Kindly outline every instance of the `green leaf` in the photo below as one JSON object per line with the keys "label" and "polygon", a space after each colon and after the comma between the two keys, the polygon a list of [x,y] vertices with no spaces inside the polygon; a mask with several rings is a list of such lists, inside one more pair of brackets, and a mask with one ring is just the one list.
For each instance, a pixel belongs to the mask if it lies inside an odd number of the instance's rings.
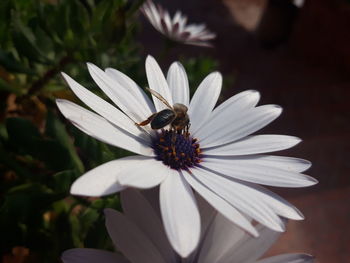
{"label": "green leaf", "polygon": [[47,117],[46,132],[46,133],[50,136],[56,139],[69,153],[70,159],[71,157],[72,162],[79,173],[83,173],[84,171],[84,166],[77,153],[73,143],[64,126],[50,110]]}
{"label": "green leaf", "polygon": [[46,59],[44,54],[40,51],[36,42],[36,38],[34,34],[31,29],[27,26],[23,24],[18,13],[13,14],[13,25],[14,29],[13,34],[13,38],[14,44],[17,50],[21,56],[25,56],[29,58],[30,60],[38,62],[47,62],[47,59]]}
{"label": "green leaf", "polygon": [[71,156],[69,152],[60,142],[49,139],[43,139],[40,134],[36,127],[29,121],[24,119],[18,118],[8,118],[6,122],[7,131],[9,135],[9,143],[15,147],[21,154],[28,154],[44,162],[47,167],[59,171],[68,169],[72,168],[72,163]]}
{"label": "green leaf", "polygon": [[40,184],[34,183],[36,184],[28,183],[29,184],[24,184],[14,187],[7,192],[4,203],[1,207],[0,212],[3,213],[7,213],[8,216],[23,222],[30,222],[32,219],[32,215],[36,213],[36,214],[40,215],[40,211],[42,212],[50,205],[58,200],[62,199],[65,195],[57,194],[53,193],[51,190]]}
{"label": "green leaf", "polygon": [[11,72],[22,73],[30,74],[34,74],[34,71],[25,67],[22,62],[16,60],[11,53],[7,52],[3,51],[5,50],[0,49],[0,64],[7,70]]}
{"label": "green leaf", "polygon": [[59,172],[53,175],[54,181],[54,188],[56,192],[68,193],[72,183],[77,177],[77,173],[75,171],[71,170],[69,170],[65,171]]}

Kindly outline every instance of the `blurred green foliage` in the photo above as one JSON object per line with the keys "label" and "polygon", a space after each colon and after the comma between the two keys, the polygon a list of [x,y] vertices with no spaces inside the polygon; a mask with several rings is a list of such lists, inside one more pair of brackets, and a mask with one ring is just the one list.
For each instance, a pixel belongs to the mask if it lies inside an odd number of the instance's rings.
{"label": "blurred green foliage", "polygon": [[[70,196],[69,191],[72,182],[84,172],[105,162],[131,154],[123,150],[111,147],[88,136],[70,125],[57,111],[54,100],[58,97],[77,101],[58,73],[64,71],[88,88],[103,96],[91,79],[84,63],[90,61],[103,68],[108,67],[118,68],[139,83],[145,83],[144,59],[140,52],[142,45],[137,40],[137,33],[139,29],[138,10],[143,1],[111,0],[0,0],[0,96],[1,100],[0,147],[1,196],[0,203],[0,248],[3,262],[11,262],[7,257],[13,257],[13,248],[20,247],[30,249],[25,262],[59,262],[61,251],[74,247],[89,247],[111,249],[111,244],[106,235],[104,224],[103,208],[110,207],[120,209],[118,195],[102,198],[84,198]],[[196,87],[205,75],[217,68],[217,64],[212,58],[187,58],[181,60],[188,72],[191,86]]]}

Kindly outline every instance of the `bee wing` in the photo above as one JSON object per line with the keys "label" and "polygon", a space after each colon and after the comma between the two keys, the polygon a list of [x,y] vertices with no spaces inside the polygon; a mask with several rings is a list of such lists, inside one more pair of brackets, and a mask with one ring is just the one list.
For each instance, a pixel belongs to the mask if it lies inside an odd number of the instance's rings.
{"label": "bee wing", "polygon": [[157,92],[149,88],[146,88],[151,94],[157,98],[167,106],[168,108],[173,109],[163,96],[161,95]]}

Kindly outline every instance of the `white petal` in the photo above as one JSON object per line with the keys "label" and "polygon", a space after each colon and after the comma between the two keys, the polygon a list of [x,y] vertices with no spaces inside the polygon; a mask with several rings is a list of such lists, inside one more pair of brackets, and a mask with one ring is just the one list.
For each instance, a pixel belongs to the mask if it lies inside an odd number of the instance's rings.
{"label": "white petal", "polygon": [[[170,91],[168,85],[168,84],[158,64],[155,59],[151,56],[149,55],[146,60],[146,71],[149,87],[151,89],[157,92],[164,97],[164,98],[172,107],[173,103]],[[167,108],[159,99],[152,95],[154,103],[155,106],[157,111]]]}
{"label": "white petal", "polygon": [[306,254],[281,254],[283,255],[279,255],[260,260],[255,263],[312,263],[316,260],[315,259],[313,256]]}
{"label": "white petal", "polygon": [[164,180],[165,180],[170,173],[170,168],[161,162],[154,159],[149,159],[145,160],[141,159],[139,160],[133,160],[131,165],[127,167],[120,173],[118,182],[122,185],[125,186],[138,188],[145,189],[154,187],[158,185]]}
{"label": "white petal", "polygon": [[226,144],[238,140],[255,132],[264,127],[277,118],[281,114],[282,110],[279,106],[275,105],[264,105],[246,111],[246,112],[239,115],[231,114],[232,118],[227,117],[227,119],[220,119],[216,126],[207,127],[210,131],[206,137],[198,137],[203,148],[211,147]]}
{"label": "white petal", "polygon": [[[128,219],[133,221],[138,227],[151,241],[162,255],[164,259],[167,263],[175,262],[175,255],[170,244],[168,240],[161,221],[160,218],[154,210],[151,205],[140,192],[134,189],[127,189],[121,192],[121,201],[124,214],[126,215]],[[157,199],[157,205],[159,202],[159,196]]]}
{"label": "white petal", "polygon": [[171,22],[175,25],[177,23],[179,23],[182,18],[182,15],[180,11],[176,11],[173,18],[173,22]]}
{"label": "white petal", "polygon": [[228,156],[241,155],[247,155],[254,154],[271,152],[278,151],[290,148],[301,142],[301,139],[293,136],[281,135],[256,135],[254,136],[249,136],[238,141],[228,144],[224,145],[205,149],[205,154],[212,155]]}
{"label": "white petal", "polygon": [[250,108],[251,108],[255,107],[258,102],[260,98],[260,95],[258,91],[254,90],[246,90],[235,95],[226,100],[222,103],[216,108],[214,110],[211,115],[212,120],[213,119],[227,111],[231,111],[231,114],[238,112],[241,112]]}
{"label": "white petal", "polygon": [[179,21],[179,30],[182,34],[184,30],[187,23],[187,16],[183,15],[182,15],[181,19]]}
{"label": "white petal", "polygon": [[206,77],[201,83],[197,89],[190,103],[189,112],[190,119],[191,123],[191,133],[195,133],[202,124],[206,122],[210,115],[216,103],[221,91],[222,83],[222,75],[218,72],[213,72]]}
{"label": "white petal", "polygon": [[264,164],[270,166],[274,166],[274,167],[289,171],[299,172],[303,172],[307,170],[311,167],[311,162],[303,159],[291,157],[278,156],[260,155],[256,155],[254,156],[258,158],[254,160],[254,162]]}
{"label": "white petal", "polygon": [[147,3],[143,4],[141,11],[143,11],[143,13],[144,13],[146,17],[156,30],[158,30],[158,21],[157,19],[153,14],[151,7],[148,5],[150,5],[149,2],[145,2]]}
{"label": "white petal", "polygon": [[167,80],[172,96],[174,104],[175,103],[181,103],[187,106],[189,105],[189,87],[187,75],[185,70],[181,63],[177,62],[174,62],[170,67],[167,76]]}
{"label": "white petal", "polygon": [[162,32],[161,27],[160,18],[161,20],[159,12],[154,3],[150,1],[148,5],[149,5],[149,8],[151,13],[153,17],[153,19],[155,22],[154,26],[158,31]]}
{"label": "white petal", "polygon": [[272,209],[262,200],[258,198],[258,197],[252,189],[244,185],[228,179],[216,174],[215,174],[198,167],[194,169],[199,170],[193,173],[193,176],[222,198],[250,217],[276,231],[283,232],[284,230],[284,224]]}
{"label": "white petal", "polygon": [[126,92],[128,92],[137,99],[144,112],[144,116],[149,116],[156,111],[154,106],[152,102],[148,96],[145,93],[133,80],[123,73],[115,69],[111,68],[106,68],[105,71],[107,75],[120,84],[120,87],[124,88]]}
{"label": "white petal", "polygon": [[259,185],[250,183],[245,184],[249,187],[250,191],[254,191],[255,195],[266,204],[277,214],[280,216],[290,219],[297,220],[302,220],[305,218],[304,217],[300,211],[293,205],[278,195],[267,189],[266,188]]}
{"label": "white petal", "polygon": [[74,248],[76,249],[71,249],[64,251],[61,258],[64,263],[97,263],[101,262],[106,263],[128,263],[129,261],[122,256],[112,252],[95,249],[83,248]]}
{"label": "white petal", "polygon": [[186,27],[186,31],[190,32],[192,36],[193,35],[197,35],[198,34],[206,28],[204,24],[192,24]]}
{"label": "white petal", "polygon": [[209,156],[203,159],[202,166],[226,176],[245,181],[265,185],[283,187],[304,187],[313,185],[317,183],[317,180],[309,176],[292,171],[289,171],[274,167],[273,165],[267,165],[261,162],[254,162],[254,157],[250,157],[246,158],[242,157]]}
{"label": "white petal", "polygon": [[[234,207],[224,199],[220,197],[211,190],[209,189],[188,172],[184,171],[183,174],[186,180],[196,192],[197,192],[211,205],[220,213],[224,216],[229,220],[243,229],[247,231],[254,236],[258,236],[258,233],[248,220]],[[200,177],[203,171],[202,170],[192,169],[191,172],[198,174],[198,177]]]}
{"label": "white petal", "polygon": [[97,167],[87,172],[76,180],[72,185],[70,190],[71,194],[75,195],[90,196],[102,196],[107,195],[121,191],[125,188],[118,183],[118,177],[121,171],[126,167],[132,164],[134,159],[140,159],[146,161],[149,157],[135,156],[131,156],[108,162]]}
{"label": "white petal", "polygon": [[175,251],[182,257],[186,257],[198,246],[200,235],[200,217],[197,205],[191,189],[187,182],[184,179],[177,171],[173,170],[173,174],[169,175],[165,181],[160,185],[160,205],[163,221],[167,235]]}
{"label": "white petal", "polygon": [[[239,156],[231,157],[231,158],[239,160],[244,160],[245,163],[252,163],[257,165],[270,166],[280,169],[292,172],[296,172],[298,173],[303,172],[311,167],[311,162],[308,161],[303,159],[298,158],[281,156],[263,155],[253,155],[249,156]],[[215,155],[212,156],[206,155],[204,157],[210,157],[215,158]]]}
{"label": "white petal", "polygon": [[132,120],[123,113],[113,106],[85,88],[78,83],[65,73],[62,73],[62,75],[72,90],[83,102],[97,113],[112,123],[128,132],[129,132],[136,136],[140,136],[142,132],[135,124]]}
{"label": "white petal", "polygon": [[168,32],[170,33],[172,29],[172,24],[170,16],[168,12],[168,11],[165,10],[163,14],[163,19],[165,23],[167,31]]}
{"label": "white petal", "polygon": [[106,221],[106,226],[109,234],[115,246],[133,263],[146,263],[144,262],[166,263],[157,249],[152,243],[149,239],[134,223],[127,219],[124,215],[119,212],[112,209],[105,209]]}
{"label": "white petal", "polygon": [[147,145],[148,143],[146,140],[140,137],[133,136],[133,135],[113,125],[102,117],[79,106],[78,105],[66,100],[57,99],[56,102],[59,109],[64,116],[68,119],[78,128],[87,134],[101,141],[117,147],[118,147],[143,155],[150,156],[154,156],[153,150]]}
{"label": "white petal", "polygon": [[258,238],[254,238],[247,235],[243,237],[237,245],[233,247],[228,251],[227,251],[226,255],[222,257],[220,261],[216,261],[219,263],[227,263],[225,262],[240,263],[244,262],[248,263],[253,262],[264,254],[275,242],[280,235],[280,233],[271,230],[261,225],[256,226],[260,235]]}
{"label": "white petal", "polygon": [[93,64],[91,63],[87,63],[90,74],[96,83],[113,102],[126,114],[136,122],[140,122],[144,120],[149,117],[147,113],[145,113],[139,102],[135,96],[133,96],[122,87],[121,87],[119,83],[115,81],[110,77],[102,70]]}
{"label": "white petal", "polygon": [[207,263],[220,262],[220,259],[246,235],[247,235],[244,231],[236,226],[230,221],[220,214],[217,214],[216,218],[212,223],[208,231],[201,247],[198,262]]}

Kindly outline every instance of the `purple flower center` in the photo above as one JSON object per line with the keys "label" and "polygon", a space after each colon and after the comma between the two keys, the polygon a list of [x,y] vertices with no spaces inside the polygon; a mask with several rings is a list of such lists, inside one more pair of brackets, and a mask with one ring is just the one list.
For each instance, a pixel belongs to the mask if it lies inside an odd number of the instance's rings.
{"label": "purple flower center", "polygon": [[156,136],[152,142],[152,147],[156,155],[156,159],[176,170],[182,169],[186,170],[191,167],[192,167],[201,162],[201,151],[197,142],[197,139],[190,137],[189,134],[180,134],[174,131],[164,130]]}

